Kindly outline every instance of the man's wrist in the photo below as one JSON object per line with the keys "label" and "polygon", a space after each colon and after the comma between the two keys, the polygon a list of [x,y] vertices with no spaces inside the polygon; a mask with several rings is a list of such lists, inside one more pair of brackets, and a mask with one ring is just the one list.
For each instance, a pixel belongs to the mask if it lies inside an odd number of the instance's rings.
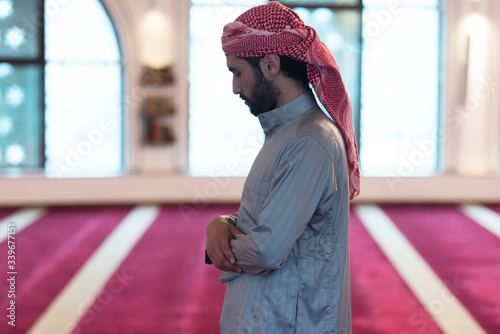
{"label": "man's wrist", "polygon": [[235,226],[236,226],[237,221],[236,216],[232,215],[224,215],[220,216],[222,218],[227,222],[232,225]]}

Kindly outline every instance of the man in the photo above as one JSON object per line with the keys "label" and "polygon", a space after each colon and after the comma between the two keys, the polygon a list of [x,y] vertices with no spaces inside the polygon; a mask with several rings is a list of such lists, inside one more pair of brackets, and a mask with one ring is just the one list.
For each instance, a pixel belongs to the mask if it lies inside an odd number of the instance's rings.
{"label": "man", "polygon": [[[356,141],[352,121],[352,110],[336,62],[312,28],[306,26],[292,10],[276,2],[271,3],[253,8],[241,15],[236,21],[225,26],[222,41],[228,67],[233,74],[233,92],[241,97],[259,119],[265,134],[265,142],[254,163],[245,182],[239,210],[236,214],[217,217],[207,226],[207,254],[212,263],[221,271],[220,282],[228,282],[220,323],[221,334],[245,333],[351,333],[350,279],[348,237],[349,199],[359,194],[359,174]],[[332,118],[327,117],[320,109],[309,87],[309,80],[319,99]]]}

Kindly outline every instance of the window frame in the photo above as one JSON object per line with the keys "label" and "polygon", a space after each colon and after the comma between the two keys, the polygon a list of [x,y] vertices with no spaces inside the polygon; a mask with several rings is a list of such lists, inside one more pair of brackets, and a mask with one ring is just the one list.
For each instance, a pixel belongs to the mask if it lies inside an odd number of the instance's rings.
{"label": "window frame", "polygon": [[[35,23],[33,26],[37,27],[38,37],[37,41],[38,47],[38,53],[36,57],[0,57],[0,63],[7,63],[14,66],[19,65],[35,65],[40,72],[38,87],[39,96],[38,111],[40,115],[39,134],[37,141],[37,148],[39,165],[33,167],[13,166],[0,167],[0,175],[10,174],[11,170],[25,174],[33,170],[45,173],[47,160],[46,151],[46,105],[45,101],[46,95],[46,87],[45,83],[47,62],[45,50],[45,15],[45,4],[46,0],[34,0],[37,10],[34,15]],[[121,151],[119,158],[122,172],[128,172],[127,158],[129,155],[127,148],[126,141],[129,136],[126,132],[127,126],[127,118],[125,117],[124,98],[126,87],[126,83],[125,78],[126,76],[123,53],[123,43],[119,33],[116,22],[111,14],[105,1],[101,0],[97,0],[106,14],[113,29],[114,36],[115,35],[120,56],[119,64],[120,68],[120,77],[121,83],[119,99],[120,113],[122,115],[120,125],[121,129],[120,146]]]}
{"label": "window frame", "polygon": [[[39,69],[41,74],[39,78],[39,109],[41,121],[39,125],[40,133],[38,140],[38,159],[41,163],[35,167],[43,170],[46,162],[45,151],[45,67],[46,63],[45,54],[45,15],[45,0],[34,0],[35,3],[38,10],[35,15],[37,20],[36,25],[38,32],[38,55],[35,57],[0,57],[0,63],[7,63],[14,66],[19,65],[34,65]],[[5,174],[12,169],[18,169],[24,171],[29,168],[23,167],[9,167],[0,167],[0,174]]]}

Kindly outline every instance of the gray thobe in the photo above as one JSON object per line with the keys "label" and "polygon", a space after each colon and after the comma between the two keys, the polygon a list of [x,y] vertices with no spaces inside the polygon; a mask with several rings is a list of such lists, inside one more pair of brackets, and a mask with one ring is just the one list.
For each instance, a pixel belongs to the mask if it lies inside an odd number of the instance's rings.
{"label": "gray thobe", "polygon": [[310,91],[283,106],[262,114],[258,117],[265,134],[265,142],[254,162],[245,183],[238,213],[225,217],[244,233],[231,240],[231,247],[243,274],[221,272],[220,282],[228,282],[220,322],[221,334],[253,333],[274,334],[306,333],[310,334],[351,333],[351,303],[348,235],[349,201],[348,168],[343,138],[335,123],[322,112]]}

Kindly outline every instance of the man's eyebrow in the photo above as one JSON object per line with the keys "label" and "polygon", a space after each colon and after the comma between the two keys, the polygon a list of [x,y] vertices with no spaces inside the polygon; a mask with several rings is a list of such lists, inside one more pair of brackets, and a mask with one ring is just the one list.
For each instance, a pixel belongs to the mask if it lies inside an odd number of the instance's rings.
{"label": "man's eyebrow", "polygon": [[231,72],[233,72],[237,70],[236,68],[232,67],[228,67],[228,70]]}

